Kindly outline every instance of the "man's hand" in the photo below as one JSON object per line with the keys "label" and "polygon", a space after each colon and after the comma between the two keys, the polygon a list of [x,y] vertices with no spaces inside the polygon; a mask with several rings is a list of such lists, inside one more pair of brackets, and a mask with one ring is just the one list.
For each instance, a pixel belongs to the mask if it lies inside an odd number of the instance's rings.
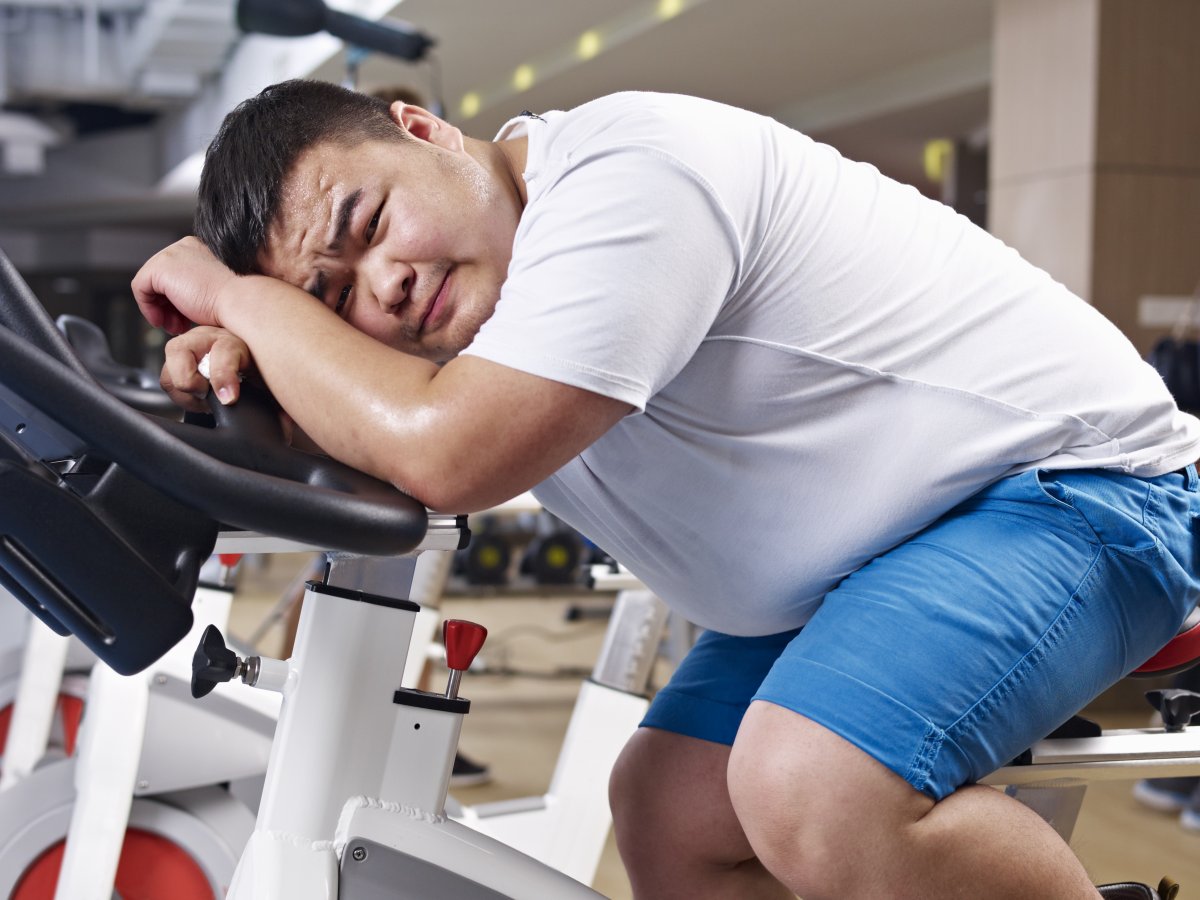
{"label": "man's hand", "polygon": [[221,291],[239,277],[224,265],[195,237],[186,237],[156,254],[139,271],[132,281],[133,294],[145,318],[152,324],[174,334],[182,334],[194,325],[220,326],[217,305]]}
{"label": "man's hand", "polygon": [[[174,402],[185,409],[195,412],[208,412],[204,399],[211,385],[221,403],[227,405],[236,401],[240,392],[240,375],[251,367],[252,359],[248,346],[241,339],[224,329],[208,326],[199,326],[169,341],[165,348],[165,361],[160,383]],[[208,356],[208,378],[199,371],[201,360]]]}

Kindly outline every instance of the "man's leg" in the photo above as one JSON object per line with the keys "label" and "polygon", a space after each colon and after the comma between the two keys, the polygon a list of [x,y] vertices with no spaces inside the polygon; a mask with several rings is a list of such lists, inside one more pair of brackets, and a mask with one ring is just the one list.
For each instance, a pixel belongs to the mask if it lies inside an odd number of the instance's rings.
{"label": "man's leg", "polygon": [[652,702],[641,727],[629,741],[614,768],[609,787],[618,847],[638,900],[729,898],[736,900],[778,900],[793,896],[756,861],[731,805],[726,782],[729,753],[747,706],[780,654],[798,632],[747,638],[705,631]]}
{"label": "man's leg", "polygon": [[1041,738],[1169,639],[1197,596],[1192,516],[1200,509],[1191,474],[1142,480],[1112,473],[1027,473],[996,483],[912,538],[842,580],[775,662],[742,720],[731,757],[731,801],[754,851],[770,871],[808,900],[851,897],[1094,898],[1097,893],[1063,842],[1033,814],[990,788],[970,786]]}
{"label": "man's leg", "polygon": [[852,744],[809,719],[771,703],[756,700],[747,712],[731,755],[729,777],[733,807],[755,853],[772,873],[806,900],[861,898],[939,900],[943,898],[1088,900],[1099,896],[1085,871],[1058,834],[1028,808],[989,786],[965,786],[937,803]]}
{"label": "man's leg", "polygon": [[610,788],[617,844],[637,898],[656,900],[724,898],[731,900],[782,900],[793,896],[758,861],[733,811],[726,785],[730,748],[726,745],[653,728],[640,728],[627,745],[613,771]]}

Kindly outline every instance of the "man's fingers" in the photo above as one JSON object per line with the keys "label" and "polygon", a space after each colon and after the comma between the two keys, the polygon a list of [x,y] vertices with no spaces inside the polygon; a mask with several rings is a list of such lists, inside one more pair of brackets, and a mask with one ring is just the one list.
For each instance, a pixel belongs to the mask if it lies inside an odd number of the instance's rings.
{"label": "man's fingers", "polygon": [[139,299],[138,304],[144,316],[152,326],[159,327],[173,335],[182,334],[194,327],[192,323],[164,298],[157,299]]}
{"label": "man's fingers", "polygon": [[187,332],[197,323],[216,326],[214,300],[219,285],[235,276],[222,264],[196,238],[184,238],[158,252],[139,269],[131,283],[134,298],[146,319],[153,325],[177,335]]}
{"label": "man's fingers", "polygon": [[173,335],[182,335],[195,326],[192,322],[172,307],[165,311],[161,325],[164,330]]}
{"label": "man's fingers", "polygon": [[193,383],[189,381],[184,386],[180,386],[175,383],[165,366],[160,381],[162,388],[176,405],[188,411],[195,412],[207,412],[208,408],[206,400],[208,385],[203,379],[199,380],[202,387],[197,389]]}
{"label": "man's fingers", "polygon": [[131,287],[134,298],[143,315],[152,326],[160,327],[172,334],[181,334],[190,324],[174,305],[160,285],[162,258],[166,255],[166,251],[161,251],[149,260],[135,275],[131,282]]}
{"label": "man's fingers", "polygon": [[226,406],[237,401],[240,394],[241,373],[249,366],[249,356],[245,346],[241,341],[218,340],[208,352],[208,377],[219,401]]}
{"label": "man's fingers", "polygon": [[219,328],[200,326],[168,342],[165,349],[165,359],[161,381],[162,386],[178,405],[193,411],[206,411],[205,399],[211,387],[220,402],[227,405],[236,401],[240,394],[241,373],[250,368],[252,362],[248,346],[237,337]]}
{"label": "man's fingers", "polygon": [[191,348],[179,341],[171,341],[166,345],[164,366],[161,379],[162,386],[178,403],[183,395],[201,399],[207,394],[209,387],[208,381],[198,371],[196,358]]}

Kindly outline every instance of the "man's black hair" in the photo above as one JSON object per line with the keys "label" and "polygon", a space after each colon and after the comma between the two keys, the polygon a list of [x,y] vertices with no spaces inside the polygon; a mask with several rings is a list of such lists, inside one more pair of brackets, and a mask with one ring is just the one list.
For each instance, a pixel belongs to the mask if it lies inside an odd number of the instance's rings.
{"label": "man's black hair", "polygon": [[348,148],[369,140],[405,140],[407,136],[390,117],[388,102],[323,82],[292,79],[269,87],[228,113],[205,155],[194,222],[195,235],[227,266],[239,275],[260,272],[258,257],[265,244],[268,230],[279,213],[282,186],[302,152],[326,140]]}

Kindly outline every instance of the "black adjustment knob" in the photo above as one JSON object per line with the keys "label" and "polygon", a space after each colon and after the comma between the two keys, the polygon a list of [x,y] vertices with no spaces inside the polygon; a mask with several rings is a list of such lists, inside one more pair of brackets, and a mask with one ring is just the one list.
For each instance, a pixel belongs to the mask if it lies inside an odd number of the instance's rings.
{"label": "black adjustment knob", "polygon": [[242,664],[235,653],[227,648],[220,632],[214,625],[208,625],[193,656],[191,688],[192,696],[197,699],[204,697],[212,691],[218,683],[230,681],[241,673]]}
{"label": "black adjustment knob", "polygon": [[1200,693],[1182,689],[1165,689],[1146,692],[1146,699],[1159,711],[1167,732],[1182,732],[1191,722],[1193,717],[1200,712]]}

